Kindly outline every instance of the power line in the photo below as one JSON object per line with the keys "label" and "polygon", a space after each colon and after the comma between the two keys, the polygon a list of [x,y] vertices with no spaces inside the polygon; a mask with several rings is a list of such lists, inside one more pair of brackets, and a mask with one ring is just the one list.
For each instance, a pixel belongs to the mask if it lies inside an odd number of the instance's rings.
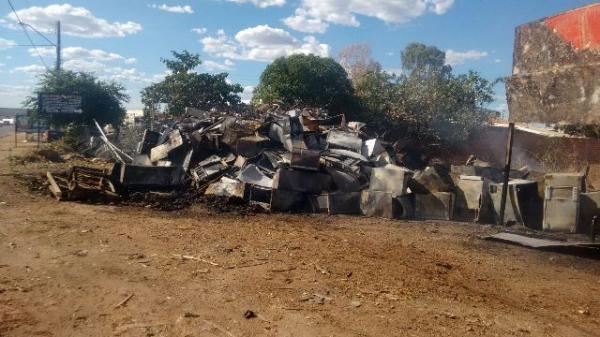
{"label": "power line", "polygon": [[[22,22],[20,18],[11,1],[12,0],[7,0],[10,7],[14,14],[16,19],[17,19],[19,25],[22,29],[30,43],[33,46],[36,53],[38,57],[48,72],[50,70],[47,64],[41,55],[41,54],[38,49],[38,47],[33,41],[28,31],[27,30],[26,26],[30,27],[39,34],[42,35],[39,32],[29,25]],[[44,37],[47,41],[49,41],[48,39]]]}

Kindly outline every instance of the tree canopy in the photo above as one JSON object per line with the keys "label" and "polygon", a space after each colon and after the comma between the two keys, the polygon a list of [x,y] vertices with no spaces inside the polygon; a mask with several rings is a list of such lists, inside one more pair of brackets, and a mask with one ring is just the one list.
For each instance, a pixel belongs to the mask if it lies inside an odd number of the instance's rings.
{"label": "tree canopy", "polygon": [[402,138],[411,140],[413,144],[423,146],[434,143],[456,144],[467,139],[470,134],[486,124],[493,112],[485,108],[493,99],[493,83],[485,79],[478,73],[471,71],[465,74],[454,75],[450,66],[445,64],[445,53],[434,46],[428,46],[418,43],[413,43],[408,45],[401,55],[403,74],[397,77],[381,70],[381,67],[372,67],[362,78],[352,81],[361,107],[354,117],[366,121],[373,130],[392,139]]}
{"label": "tree canopy", "polygon": [[80,122],[90,125],[95,118],[102,125],[109,124],[120,125],[125,115],[126,111],[124,104],[129,101],[129,96],[125,93],[125,89],[122,85],[112,81],[108,81],[100,80],[90,73],[61,70],[59,77],[54,69],[42,74],[34,91],[34,95],[27,97],[23,105],[36,112],[38,111],[38,93],[45,93],[71,95],[80,95],[82,98],[82,115],[69,114],[49,115],[49,122],[54,125],[65,125],[74,122]]}
{"label": "tree canopy", "polygon": [[184,113],[186,107],[190,107],[205,110],[209,110],[213,108],[227,109],[240,104],[241,100],[239,95],[244,89],[238,84],[231,84],[227,82],[228,73],[222,73],[218,74],[198,73],[193,70],[201,64],[200,55],[184,51],[180,52],[172,51],[173,59],[161,59],[170,72],[163,81],[150,85],[141,91],[142,103],[147,107],[162,103],[166,105],[167,113],[178,116]]}
{"label": "tree canopy", "polygon": [[351,106],[353,98],[353,90],[345,69],[333,59],[310,55],[297,54],[291,56],[278,58],[266,68],[260,77],[260,83],[255,89],[252,101],[254,105],[277,103],[287,108],[297,106],[320,107],[336,112],[343,112]]}

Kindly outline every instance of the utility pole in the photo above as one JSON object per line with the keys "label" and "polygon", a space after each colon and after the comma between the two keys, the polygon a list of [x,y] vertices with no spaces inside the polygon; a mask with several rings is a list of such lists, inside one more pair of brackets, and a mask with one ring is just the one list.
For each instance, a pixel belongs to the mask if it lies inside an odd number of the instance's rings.
{"label": "utility pole", "polygon": [[59,20],[57,23],[56,29],[57,33],[56,54],[56,68],[57,76],[58,76],[61,70],[61,24]]}

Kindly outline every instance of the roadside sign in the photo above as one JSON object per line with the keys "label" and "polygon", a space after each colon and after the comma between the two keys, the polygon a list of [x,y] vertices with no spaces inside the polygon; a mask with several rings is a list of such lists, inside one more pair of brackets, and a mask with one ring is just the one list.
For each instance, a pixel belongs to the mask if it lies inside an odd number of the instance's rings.
{"label": "roadside sign", "polygon": [[82,101],[81,96],[77,95],[68,95],[54,94],[42,93],[38,95],[39,105],[39,111],[43,114],[82,114]]}
{"label": "roadside sign", "polygon": [[44,132],[48,130],[48,124],[43,120],[37,120],[30,116],[26,115],[15,115],[15,131],[18,132],[35,133],[40,132]]}

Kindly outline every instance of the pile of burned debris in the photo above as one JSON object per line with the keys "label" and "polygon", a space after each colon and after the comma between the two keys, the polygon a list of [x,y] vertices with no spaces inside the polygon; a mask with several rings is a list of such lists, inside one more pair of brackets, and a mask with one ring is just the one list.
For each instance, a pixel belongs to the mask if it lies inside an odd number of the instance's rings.
{"label": "pile of burned debris", "polygon": [[[360,215],[398,219],[466,220],[493,223],[497,221],[500,207],[503,174],[501,170],[471,158],[462,166],[431,165],[420,170],[411,170],[403,166],[391,144],[376,138],[368,137],[363,123],[346,121],[343,115],[329,115],[321,111],[294,110],[285,112],[271,112],[254,117],[214,112],[191,111],[179,120],[162,123],[160,131],[144,130],[134,153],[120,150],[99,127],[99,140],[105,151],[116,161],[110,170],[75,167],[63,176],[48,174],[50,191],[60,200],[130,200],[132,204],[159,204],[165,199],[165,209],[180,209],[197,202],[207,202],[211,196],[220,200],[231,199],[272,212],[299,212]],[[563,219],[551,212],[566,207],[567,199],[586,198],[582,175],[550,175],[548,181],[560,182],[548,185],[545,200],[538,194],[538,181],[528,179],[529,171],[515,170],[511,172],[505,222],[522,224],[534,229],[574,231],[580,215],[589,213],[573,209],[571,218]],[[561,207],[543,207],[553,202],[561,202]]]}

